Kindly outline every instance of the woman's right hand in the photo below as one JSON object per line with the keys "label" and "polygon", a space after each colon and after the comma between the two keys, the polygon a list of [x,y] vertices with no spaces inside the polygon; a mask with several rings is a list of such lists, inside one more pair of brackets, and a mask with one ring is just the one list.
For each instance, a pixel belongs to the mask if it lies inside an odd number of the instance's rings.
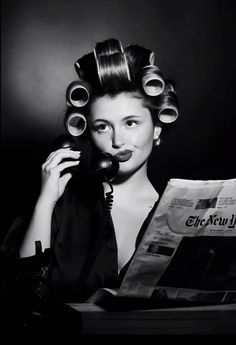
{"label": "woman's right hand", "polygon": [[[63,193],[68,182],[73,175],[70,173],[66,173],[61,176],[61,173],[64,169],[78,165],[80,161],[79,160],[81,152],[79,151],[74,151],[69,148],[61,148],[51,153],[48,157],[45,162],[42,166],[41,177],[42,175],[42,184],[41,189],[40,198],[45,200],[45,198],[48,202],[55,203],[60,198]],[[64,159],[69,159],[73,159],[70,161],[60,162]]]}

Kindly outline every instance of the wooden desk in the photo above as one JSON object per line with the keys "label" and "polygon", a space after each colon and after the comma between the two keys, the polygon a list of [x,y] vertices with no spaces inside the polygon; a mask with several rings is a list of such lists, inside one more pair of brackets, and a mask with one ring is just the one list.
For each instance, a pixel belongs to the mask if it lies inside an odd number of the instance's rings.
{"label": "wooden desk", "polygon": [[102,308],[91,303],[85,303],[83,304],[69,304],[69,306],[79,311],[82,318],[82,329],[80,334],[128,334],[132,335],[143,334],[164,334],[168,335],[179,334],[236,334],[236,304],[232,304],[212,306],[205,306],[159,309],[120,311],[105,311]]}

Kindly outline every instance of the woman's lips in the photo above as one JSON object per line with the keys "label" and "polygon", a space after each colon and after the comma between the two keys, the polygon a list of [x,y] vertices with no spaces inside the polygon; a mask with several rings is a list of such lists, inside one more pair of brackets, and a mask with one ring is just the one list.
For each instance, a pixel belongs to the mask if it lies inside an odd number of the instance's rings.
{"label": "woman's lips", "polygon": [[130,150],[126,150],[122,151],[118,153],[114,156],[115,159],[120,162],[124,162],[128,161],[131,157],[132,155],[132,151]]}

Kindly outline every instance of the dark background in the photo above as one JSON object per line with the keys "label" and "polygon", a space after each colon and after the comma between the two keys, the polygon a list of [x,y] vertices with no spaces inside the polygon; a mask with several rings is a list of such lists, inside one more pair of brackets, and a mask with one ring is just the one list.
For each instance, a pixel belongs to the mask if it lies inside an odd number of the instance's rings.
{"label": "dark background", "polygon": [[150,164],[151,178],[157,189],[162,190],[170,177],[197,179],[224,179],[236,177],[235,158],[235,104],[236,62],[235,41],[236,31],[234,1],[199,0],[195,1],[183,0],[170,1],[156,0],[83,1],[75,0],[23,0],[19,1],[3,0],[2,4],[2,86],[1,90],[2,178],[2,237],[15,217],[22,213],[23,209],[34,202],[40,187],[40,167],[48,153],[48,148],[52,140],[64,131],[62,121],[65,108],[65,91],[69,83],[77,78],[73,65],[75,60],[92,50],[96,42],[113,37],[120,39],[124,45],[135,43],[154,50],[156,54],[156,61],[166,78],[175,79],[180,106],[180,115],[162,146],[154,152]]}

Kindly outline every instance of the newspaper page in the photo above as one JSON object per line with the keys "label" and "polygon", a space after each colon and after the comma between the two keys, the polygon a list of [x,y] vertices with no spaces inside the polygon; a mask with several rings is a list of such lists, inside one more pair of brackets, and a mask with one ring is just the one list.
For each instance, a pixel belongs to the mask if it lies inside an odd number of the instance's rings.
{"label": "newspaper page", "polygon": [[[195,288],[199,289],[197,295],[201,294],[201,285],[198,278],[197,270],[207,270],[215,260],[215,266],[227,272],[229,262],[234,261],[233,272],[229,273],[235,284],[236,278],[236,179],[220,180],[209,180],[205,181],[199,180],[170,179],[153,215],[145,233],[135,253],[118,292],[119,296],[132,297],[151,297],[156,287],[172,282],[169,292],[172,298],[178,294],[178,298],[190,297],[194,294]],[[174,260],[177,250],[182,260],[174,266],[168,280],[163,279],[171,262],[178,261]],[[217,282],[206,284],[202,284],[203,288],[217,290],[217,284],[222,290],[223,298],[225,298],[225,286]],[[205,252],[200,250],[205,247],[200,244],[197,252],[194,245],[202,240],[215,242],[209,246]],[[221,253],[216,261],[214,258],[217,247]],[[189,261],[199,260],[191,268]],[[185,249],[181,248],[184,239],[186,239]],[[187,283],[192,274],[192,285]],[[225,260],[225,268],[223,266],[222,255]],[[183,268],[188,266],[190,265],[188,271]],[[218,295],[221,291],[215,291]],[[180,278],[182,269],[182,278]],[[195,241],[192,247],[193,240]]]}

